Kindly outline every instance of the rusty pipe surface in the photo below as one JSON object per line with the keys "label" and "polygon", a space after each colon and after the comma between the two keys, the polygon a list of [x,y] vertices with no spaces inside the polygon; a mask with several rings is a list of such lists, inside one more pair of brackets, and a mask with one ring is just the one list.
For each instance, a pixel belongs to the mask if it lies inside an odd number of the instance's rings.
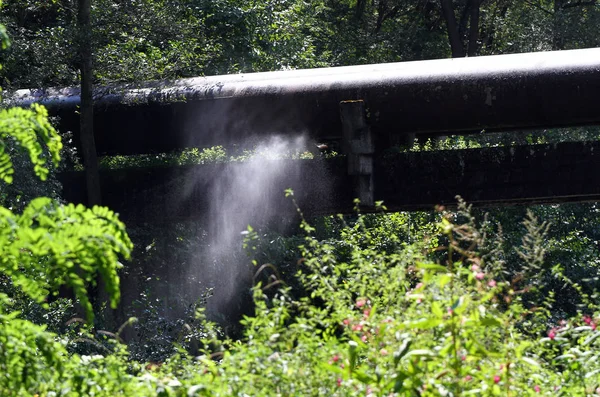
{"label": "rusty pipe surface", "polygon": [[[316,139],[342,136],[338,102],[346,100],[365,100],[371,128],[379,147],[407,134],[434,133],[441,134],[528,128],[538,128],[600,124],[597,96],[600,92],[600,49],[592,49],[519,54],[299,70],[190,78],[173,81],[148,83],[136,88],[125,86],[102,87],[96,91],[96,130],[98,150],[102,153],[152,153],[192,146],[201,147],[240,141],[256,136],[271,134],[308,134]],[[22,107],[36,101],[48,106],[51,113],[61,117],[61,128],[77,132],[78,117],[75,110],[79,102],[79,90],[74,88],[36,90],[21,90],[14,93],[9,99]]]}

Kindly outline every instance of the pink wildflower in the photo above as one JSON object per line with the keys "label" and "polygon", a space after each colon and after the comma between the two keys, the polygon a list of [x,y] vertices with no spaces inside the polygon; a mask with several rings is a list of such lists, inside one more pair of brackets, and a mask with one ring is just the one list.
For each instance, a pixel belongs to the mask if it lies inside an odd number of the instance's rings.
{"label": "pink wildflower", "polygon": [[465,381],[469,381],[472,380],[472,376],[471,375],[467,375],[466,377],[465,375]]}
{"label": "pink wildflower", "polygon": [[363,298],[359,298],[358,300],[357,298],[356,305],[359,309],[360,308],[364,306],[365,306],[366,302],[367,301]]}
{"label": "pink wildflower", "polygon": [[488,286],[493,288],[496,287],[497,284],[495,280],[491,279],[493,280],[491,280],[488,282]]}
{"label": "pink wildflower", "polygon": [[588,325],[591,325],[592,322],[592,318],[591,317],[586,315],[586,316],[583,317],[583,321]]}
{"label": "pink wildflower", "polygon": [[549,339],[554,340],[556,336],[556,330],[554,328],[549,331],[548,330],[548,335]]}
{"label": "pink wildflower", "polygon": [[380,353],[380,355],[384,356],[388,355],[388,351],[387,350],[382,348],[379,353]]}
{"label": "pink wildflower", "polygon": [[534,387],[534,391],[537,393],[540,393],[541,389],[539,385],[535,385]]}
{"label": "pink wildflower", "polygon": [[339,377],[337,380],[337,386],[340,387],[341,387],[342,381],[341,377],[340,379]]}
{"label": "pink wildflower", "polygon": [[499,383],[501,379],[502,378],[498,375],[494,376],[493,380],[495,384]]}
{"label": "pink wildflower", "polygon": [[475,277],[477,280],[481,280],[484,279],[485,275],[483,272],[478,272],[475,276]]}

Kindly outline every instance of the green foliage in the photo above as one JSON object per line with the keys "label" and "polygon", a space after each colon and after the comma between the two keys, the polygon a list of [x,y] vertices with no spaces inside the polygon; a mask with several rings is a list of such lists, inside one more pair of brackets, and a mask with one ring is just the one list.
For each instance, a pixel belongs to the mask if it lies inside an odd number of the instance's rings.
{"label": "green foliage", "polygon": [[101,275],[105,287],[110,297],[111,306],[115,307],[120,297],[118,270],[121,266],[118,260],[119,254],[127,258],[132,246],[123,226],[114,213],[103,207],[86,208],[81,205],[61,205],[47,198],[39,198],[32,201],[21,215],[15,215],[5,208],[0,208],[0,233],[1,271],[8,276],[27,294],[38,301],[43,300],[51,290],[55,290],[62,285],[71,287],[91,320],[93,311],[87,292],[87,284],[95,284],[97,274]]}
{"label": "green foliage", "polygon": [[[37,198],[29,203],[21,215],[17,215],[5,207],[0,207],[0,272],[6,276],[28,296],[39,302],[43,301],[51,290],[56,291],[61,284],[72,288],[90,320],[94,315],[87,293],[87,284],[96,282],[96,274],[101,275],[113,306],[119,301],[118,256],[128,257],[132,246],[124,227],[115,214],[106,208],[98,207],[87,209],[82,206],[62,205],[49,198]],[[10,153],[4,152],[4,141],[11,139],[21,148],[28,152],[35,174],[44,181],[49,172],[48,159],[55,165],[59,162],[62,145],[60,137],[48,121],[47,112],[42,106],[34,104],[30,110],[18,108],[0,110],[0,176],[6,184],[12,182],[13,168]],[[51,158],[43,158],[43,144]]]}
{"label": "green foliage", "polygon": [[[92,14],[96,83],[135,82],[229,73],[320,67],[449,57],[448,33],[439,2],[420,0],[328,1],[274,0],[262,1],[244,0],[136,1],[94,0],[92,4]],[[76,45],[76,6],[72,2],[37,0],[9,0],[1,11],[2,19],[13,39],[13,47],[3,56],[4,70],[0,73],[5,87],[22,88],[75,85],[79,78]],[[598,7],[588,2],[555,1],[519,2],[493,1],[480,3],[477,55],[485,55],[560,49],[595,47],[599,45],[596,29],[600,15]],[[465,0],[454,0],[453,4],[459,24],[459,33],[463,42],[467,40],[469,10],[473,3]]]}
{"label": "green foliage", "polygon": [[[386,250],[376,249],[381,229],[366,216],[359,215],[354,223],[341,226],[340,233],[345,244],[337,246],[330,241],[316,238],[314,228],[305,222],[302,227],[305,232],[298,281],[308,294],[298,297],[284,284],[272,266],[260,266],[265,282],[254,287],[255,315],[244,320],[245,335],[242,341],[219,341],[214,334],[204,338],[205,353],[194,360],[178,355],[152,370],[142,379],[151,379],[156,390],[171,395],[383,395],[409,396],[466,395],[584,395],[593,393],[600,379],[596,370],[597,306],[587,308],[589,314],[554,323],[550,313],[542,309],[553,298],[526,294],[545,280],[542,276],[525,279],[506,273],[503,266],[504,248],[501,234],[490,232],[490,221],[478,222],[464,202],[457,213],[443,213],[438,223],[441,241],[446,241],[445,255],[440,262],[431,261],[438,250],[433,238],[388,245]],[[543,256],[540,249],[547,227],[530,217],[524,222],[527,230],[520,251],[523,261],[521,268],[535,273]],[[250,230],[249,245],[259,240]],[[554,277],[564,277],[553,270]]]}
{"label": "green foliage", "polygon": [[[215,146],[208,148],[189,148],[178,151],[168,153],[150,154],[128,155],[118,155],[102,157],[99,164],[101,168],[112,169],[155,167],[163,167],[178,166],[211,164],[215,163],[247,161],[253,158],[262,158],[271,160],[278,159],[310,159],[314,158],[314,154],[309,151],[296,151],[292,150],[285,152],[280,152],[267,148],[242,149],[236,147],[227,149],[222,146]],[[328,158],[334,157],[338,154],[334,152],[324,155]]]}
{"label": "green foliage", "polygon": [[[38,198],[29,203],[21,215],[15,215],[8,209],[0,206],[0,272],[9,277],[23,292],[39,302],[47,296],[50,290],[62,285],[71,287],[83,305],[88,317],[92,318],[92,308],[87,296],[86,283],[94,282],[96,273],[101,274],[111,297],[111,304],[115,305],[119,298],[117,269],[120,265],[116,259],[119,254],[127,257],[132,246],[124,230],[124,226],[111,211],[97,206],[90,211],[82,206],[62,205],[49,198]],[[12,184],[13,166],[10,153],[5,152],[5,141],[12,140],[18,148],[28,152],[35,174],[44,181],[49,173],[49,160],[55,165],[59,163],[62,145],[61,138],[48,121],[46,108],[34,103],[30,109],[13,108],[0,110],[0,177],[5,183]],[[44,147],[51,158],[44,158]]]}
{"label": "green foliage", "polygon": [[228,158],[225,150],[221,145],[208,148],[201,149],[195,148],[185,149],[179,152],[171,153],[163,153],[151,155],[136,155],[126,156],[120,155],[104,157],[100,159],[100,167],[110,169],[134,168],[153,167],[164,167],[176,165],[192,165],[225,162]]}
{"label": "green foliage", "polygon": [[[459,211],[437,213],[433,219],[424,214],[394,214],[383,217],[360,215],[351,220],[332,218],[322,226],[330,230],[324,235],[303,220],[300,254],[296,277],[281,278],[274,265],[260,266],[254,293],[255,315],[244,318],[244,338],[236,341],[224,339],[216,327],[205,319],[201,309],[196,313],[201,332],[189,335],[198,339],[198,356],[190,357],[182,350],[161,362],[142,365],[132,362],[117,339],[91,356],[69,356],[63,346],[55,343],[47,356],[31,353],[43,350],[49,334],[27,322],[19,322],[19,338],[41,332],[42,339],[28,339],[23,357],[39,367],[34,376],[16,367],[21,380],[3,387],[46,395],[48,391],[71,390],[70,395],[188,396],[193,395],[394,395],[398,396],[483,395],[563,395],[575,396],[593,394],[600,381],[596,357],[598,353],[596,324],[600,313],[594,299],[579,288],[556,267],[547,262],[545,241],[551,231],[530,214],[525,221],[521,245],[507,247],[502,233],[487,217],[481,223],[466,204],[459,202]],[[585,303],[574,317],[558,319],[547,309],[555,294],[537,294],[551,278],[569,283]],[[514,250],[520,271],[511,273],[504,260]],[[260,236],[250,229],[247,247],[261,246]]]}
{"label": "green foliage", "polygon": [[[36,197],[45,196],[60,199],[61,185],[57,178],[58,168],[54,167],[58,155],[65,156],[70,159],[74,154],[74,150],[70,145],[71,141],[68,134],[60,135],[56,132],[45,118],[47,114],[45,109],[35,106],[31,109],[24,109],[18,108],[3,110],[7,116],[3,118],[3,127],[4,135],[0,140],[0,146],[2,150],[0,157],[4,166],[0,172],[5,175],[0,177],[0,205],[8,208],[15,212],[21,212],[27,203]],[[9,132],[18,132],[19,138],[9,134]],[[36,164],[36,169],[32,169],[32,162]],[[40,183],[40,177],[44,177],[44,183]],[[60,143],[66,141],[66,146]],[[49,144],[45,143],[46,139]]]}
{"label": "green foliage", "polygon": [[[63,345],[55,341],[55,336],[45,331],[45,327],[34,324],[28,321],[19,319],[17,312],[5,313],[3,307],[5,302],[0,302],[0,370],[3,375],[0,379],[0,394],[7,396],[15,395],[16,396],[27,395],[29,391],[38,390],[42,393],[47,393],[63,373],[67,356]],[[45,385],[51,386],[48,389]]]}
{"label": "green foliage", "polygon": [[40,179],[45,180],[48,174],[47,161],[43,156],[42,143],[47,147],[54,165],[58,165],[62,145],[60,137],[49,122],[47,110],[38,104],[32,104],[31,109],[13,108],[0,110],[0,179],[8,184],[12,182],[13,167],[10,154],[5,151],[6,145],[5,141],[12,139],[16,141],[18,147],[28,152],[35,173]]}
{"label": "green foliage", "polygon": [[[118,261],[119,255],[128,258],[132,246],[124,227],[115,214],[106,208],[98,207],[87,209],[82,206],[63,205],[49,198],[41,197],[31,201],[19,215],[0,205],[0,277],[2,289],[0,293],[0,392],[3,396],[53,395],[95,395],[100,393],[129,392],[123,379],[127,376],[122,370],[123,354],[119,355],[120,350],[103,360],[98,369],[88,366],[84,357],[68,355],[64,342],[58,342],[56,335],[46,331],[46,327],[21,319],[19,311],[9,312],[11,308],[22,306],[23,294],[39,303],[43,303],[49,293],[64,285],[72,288],[91,323],[93,312],[86,286],[95,284],[97,275],[101,275],[112,307],[116,306],[120,296],[118,270],[122,266]],[[4,184],[12,184],[14,172],[11,149],[19,149],[28,153],[35,175],[44,181],[49,173],[49,166],[59,164],[62,141],[49,122],[46,110],[35,103],[30,109],[13,108],[0,110],[0,178]],[[3,28],[0,35],[4,46],[7,42]]]}

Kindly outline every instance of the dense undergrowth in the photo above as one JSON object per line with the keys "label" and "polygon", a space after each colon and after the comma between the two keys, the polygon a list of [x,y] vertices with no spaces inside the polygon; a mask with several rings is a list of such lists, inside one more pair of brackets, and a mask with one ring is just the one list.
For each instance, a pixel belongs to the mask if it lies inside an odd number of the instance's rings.
{"label": "dense undergrowth", "polygon": [[[82,321],[71,321],[67,331],[57,334],[22,318],[23,310],[11,311],[19,296],[5,296],[2,301],[0,364],[3,375],[0,379],[1,395],[140,395],[184,396],[205,395],[392,395],[402,396],[473,395],[555,395],[574,396],[595,394],[600,384],[598,361],[597,296],[566,277],[560,265],[546,261],[545,252],[549,226],[528,215],[523,223],[524,231],[520,246],[506,245],[499,227],[483,217],[480,223],[462,201],[457,211],[440,211],[430,219],[412,219],[406,214],[394,214],[383,217],[359,214],[350,221],[336,218],[319,226],[319,231],[303,220],[302,236],[296,237],[302,259],[286,267],[265,263],[261,236],[251,230],[247,235],[246,248],[256,256],[255,314],[243,319],[244,336],[236,341],[223,336],[218,327],[205,319],[203,307],[196,309],[195,352],[190,356],[185,340],[181,340],[175,354],[160,362],[142,363],[131,359],[127,346],[120,341],[120,332],[102,332],[84,325]],[[555,316],[556,295],[567,292],[577,304],[576,312],[564,319]],[[38,274],[56,271],[54,263],[36,258],[44,265],[37,268]],[[84,232],[78,236],[65,236],[66,241],[86,240]],[[59,239],[49,231],[38,226],[38,232]],[[506,258],[519,261],[507,266]],[[3,267],[4,276],[15,277]]]}

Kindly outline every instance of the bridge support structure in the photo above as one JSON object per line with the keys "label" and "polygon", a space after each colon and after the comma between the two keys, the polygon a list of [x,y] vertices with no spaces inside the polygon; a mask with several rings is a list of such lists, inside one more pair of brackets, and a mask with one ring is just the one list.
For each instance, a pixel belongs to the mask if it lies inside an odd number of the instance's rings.
{"label": "bridge support structure", "polygon": [[360,100],[340,101],[340,115],[342,123],[342,145],[343,153],[346,155],[348,167],[348,175],[352,176],[354,189],[353,190],[354,196],[360,200],[361,205],[370,207],[374,206],[375,200],[375,191],[373,169],[374,169],[373,158],[375,151],[373,139],[367,117],[364,101]]}

